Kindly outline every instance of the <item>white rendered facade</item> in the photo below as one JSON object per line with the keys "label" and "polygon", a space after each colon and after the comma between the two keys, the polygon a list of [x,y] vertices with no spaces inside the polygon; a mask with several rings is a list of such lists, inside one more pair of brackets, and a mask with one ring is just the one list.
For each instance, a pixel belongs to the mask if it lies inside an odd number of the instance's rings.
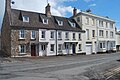
{"label": "white rendered facade", "polygon": [[[81,12],[77,14],[74,18],[79,25],[82,26],[82,30],[85,30],[86,32],[86,37],[85,35],[86,41],[86,54],[96,53],[99,52],[115,51],[116,50],[115,43],[116,45],[115,30],[115,22],[112,20],[106,17],[103,17],[92,14],[88,12]],[[89,46],[91,47],[89,52],[88,50],[88,53],[87,53],[88,47]]]}
{"label": "white rendered facade", "polygon": [[[86,44],[82,42],[83,38],[83,36],[85,33],[71,31],[55,30],[39,29],[39,56],[48,56],[59,55],[72,54],[76,54],[85,53],[85,48],[84,44]],[[42,31],[45,31],[45,38],[42,38]],[[54,38],[51,39],[51,32],[54,32]],[[52,48],[54,44],[54,48],[51,52],[51,46]],[[73,34],[75,34],[75,39],[73,39]],[[68,32],[68,37],[66,37],[66,35]],[[79,33],[80,35],[80,40],[79,37]],[[60,36],[61,33],[61,38]]]}

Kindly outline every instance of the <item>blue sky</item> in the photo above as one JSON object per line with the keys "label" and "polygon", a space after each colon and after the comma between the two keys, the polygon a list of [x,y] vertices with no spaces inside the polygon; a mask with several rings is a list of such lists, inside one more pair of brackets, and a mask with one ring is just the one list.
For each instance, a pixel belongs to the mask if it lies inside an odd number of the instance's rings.
{"label": "blue sky", "polygon": [[[102,16],[108,16],[112,19],[116,21],[116,26],[118,29],[119,31],[120,29],[120,9],[119,11],[120,4],[120,0],[48,0],[52,8],[51,10],[53,15],[63,16],[70,17],[72,15],[72,11],[75,6],[78,10],[78,12],[81,10],[85,10],[90,8],[91,9],[93,14],[96,14]],[[13,4],[12,7],[12,8],[25,10],[37,12],[44,13],[44,7],[46,6],[47,2],[47,0],[14,0],[15,2],[14,6]],[[4,10],[4,3],[5,5],[4,1],[6,0],[0,0],[0,26],[1,26]]]}

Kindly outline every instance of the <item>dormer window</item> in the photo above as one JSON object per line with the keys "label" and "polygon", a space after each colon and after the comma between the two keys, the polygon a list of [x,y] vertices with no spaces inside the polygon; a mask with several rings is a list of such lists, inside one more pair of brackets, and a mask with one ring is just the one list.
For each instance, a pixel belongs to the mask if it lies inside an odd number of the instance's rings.
{"label": "dormer window", "polygon": [[48,24],[48,19],[43,19],[43,24]]}
{"label": "dormer window", "polygon": [[72,28],[73,26],[75,29],[76,25],[74,22],[69,21],[69,22]]}
{"label": "dormer window", "polygon": [[56,20],[58,21],[58,25],[61,26],[63,26],[63,21],[60,21]]}
{"label": "dormer window", "polygon": [[29,22],[29,17],[27,16],[23,16],[23,22]]}

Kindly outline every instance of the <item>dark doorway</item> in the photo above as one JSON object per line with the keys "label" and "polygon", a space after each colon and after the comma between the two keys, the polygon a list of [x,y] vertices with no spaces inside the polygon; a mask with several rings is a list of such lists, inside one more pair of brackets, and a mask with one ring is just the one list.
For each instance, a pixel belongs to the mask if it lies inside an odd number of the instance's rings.
{"label": "dark doorway", "polygon": [[73,43],[72,48],[73,54],[77,53],[76,52],[76,45],[74,44]]}
{"label": "dark doorway", "polygon": [[36,46],[37,45],[33,44],[31,46],[31,56],[36,56]]}

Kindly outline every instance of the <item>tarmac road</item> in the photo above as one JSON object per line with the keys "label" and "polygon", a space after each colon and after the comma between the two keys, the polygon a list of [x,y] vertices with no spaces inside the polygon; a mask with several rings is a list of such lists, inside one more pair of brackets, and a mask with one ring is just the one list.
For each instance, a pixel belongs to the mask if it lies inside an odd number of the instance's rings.
{"label": "tarmac road", "polygon": [[[11,61],[9,62],[4,62],[0,64],[0,80],[90,80],[91,78],[89,76],[85,75],[84,74],[89,71],[89,70],[91,67],[95,69],[93,70],[99,71],[101,71],[115,67],[118,67],[120,65],[119,62],[114,62],[119,59],[120,59],[120,53],[113,53],[111,54],[106,54],[88,55],[83,55],[65,56],[48,57],[30,58],[12,58],[7,61]],[[92,74],[94,73],[89,73]],[[0,60],[2,60],[1,58]],[[90,72],[92,72],[91,70]]]}

